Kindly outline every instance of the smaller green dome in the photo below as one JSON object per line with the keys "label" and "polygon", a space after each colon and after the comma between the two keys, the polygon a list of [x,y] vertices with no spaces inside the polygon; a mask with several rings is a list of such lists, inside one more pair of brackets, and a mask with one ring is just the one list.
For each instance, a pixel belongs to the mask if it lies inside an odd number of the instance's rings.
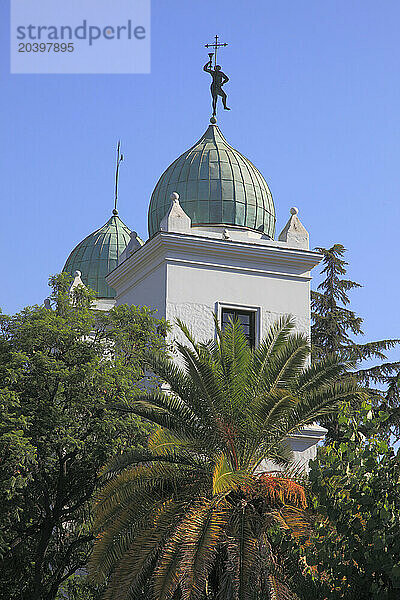
{"label": "smaller green dome", "polygon": [[63,271],[73,275],[77,269],[82,273],[81,277],[84,284],[96,291],[98,298],[114,298],[116,295],[115,291],[106,283],[105,276],[117,266],[118,256],[124,251],[130,240],[131,231],[122,221],[117,215],[117,210],[114,215],[100,228],[89,235],[73,249],[66,262]]}

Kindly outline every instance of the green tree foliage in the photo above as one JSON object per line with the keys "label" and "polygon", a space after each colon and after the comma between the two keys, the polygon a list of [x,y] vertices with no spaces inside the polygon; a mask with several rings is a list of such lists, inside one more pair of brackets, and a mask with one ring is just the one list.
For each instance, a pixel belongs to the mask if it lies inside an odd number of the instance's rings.
{"label": "green tree foliage", "polygon": [[266,338],[257,349],[251,351],[239,323],[232,323],[222,332],[216,323],[217,339],[207,344],[198,344],[181,322],[180,327],[187,337],[187,344],[178,344],[179,364],[166,357],[150,359],[152,369],[167,386],[126,401],[121,407],[124,414],[141,416],[158,426],[150,437],[147,450],[117,455],[103,471],[104,485],[98,494],[96,508],[96,527],[99,531],[91,560],[93,575],[98,582],[109,581],[105,598],[122,600],[148,597],[166,600],[170,598],[224,600],[286,599],[292,597],[272,542],[272,532],[284,530],[299,536],[305,529],[303,487],[282,473],[269,472],[266,458],[284,466],[290,463],[293,455],[284,440],[291,432],[336,410],[343,400],[353,401],[359,393],[352,380],[340,381],[345,367],[333,356],[311,366],[305,367],[310,350],[305,336],[293,334],[294,322],[282,318],[270,330]]}
{"label": "green tree foliage", "polygon": [[28,416],[23,414],[16,394],[7,390],[0,390],[0,507],[7,507],[7,511],[0,510],[2,521],[0,532],[0,556],[8,550],[7,532],[11,531],[16,522],[21,518],[22,507],[19,503],[20,496],[30,481],[32,469],[37,466],[36,450],[28,436],[30,421]]}
{"label": "green tree foliage", "polygon": [[81,572],[78,571],[64,582],[59,589],[57,600],[101,600],[105,587],[104,585],[96,585],[91,582],[86,572],[87,571]]}
{"label": "green tree foliage", "polygon": [[[377,406],[383,405],[394,408],[400,407],[399,385],[400,381],[400,362],[387,362],[386,352],[399,344],[400,339],[388,339],[364,343],[357,342],[357,336],[364,335],[362,329],[363,319],[348,307],[350,301],[347,293],[362,286],[345,278],[348,263],[344,259],[345,248],[338,243],[328,249],[316,248],[323,254],[322,273],[325,277],[316,290],[311,292],[312,326],[312,353],[314,359],[319,359],[329,353],[337,353],[341,360],[350,362],[353,374],[368,393],[372,402]],[[329,419],[324,422],[333,437],[340,437],[340,430],[336,419]],[[370,360],[379,361],[377,365],[365,367],[362,363]],[[387,424],[397,421],[397,411],[393,411],[393,417]]]}
{"label": "green tree foliage", "polygon": [[[307,563],[311,568],[302,586],[304,597],[311,600],[397,600],[400,596],[400,455],[380,436],[380,428],[389,415],[382,411],[375,416],[370,405],[364,402],[355,415],[345,404],[340,414],[340,421],[344,431],[343,441],[334,442],[319,450],[317,460],[312,463],[310,477],[315,510],[318,515],[306,554]],[[367,436],[360,432],[360,423]]]}
{"label": "green tree foliage", "polygon": [[159,352],[164,346],[165,322],[156,320],[149,309],[122,306],[98,315],[92,308],[92,294],[80,285],[71,295],[69,277],[62,275],[51,278],[53,311],[39,306],[29,307],[14,316],[1,316],[0,357],[1,386],[0,467],[0,595],[1,599],[54,600],[61,584],[85,565],[92,543],[90,500],[98,482],[98,470],[112,455],[142,445],[150,429],[137,416],[116,414],[114,406],[127,401],[141,388],[137,385],[145,374],[145,355]]}

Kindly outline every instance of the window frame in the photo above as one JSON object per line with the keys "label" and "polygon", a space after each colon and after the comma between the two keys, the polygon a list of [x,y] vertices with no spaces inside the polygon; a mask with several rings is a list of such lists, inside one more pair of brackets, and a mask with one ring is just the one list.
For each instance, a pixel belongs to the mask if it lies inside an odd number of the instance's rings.
{"label": "window frame", "polygon": [[249,312],[254,314],[254,347],[257,347],[260,343],[262,327],[261,316],[261,307],[254,305],[245,305],[233,303],[218,301],[216,303],[215,310],[218,322],[222,327],[222,317],[223,309],[240,311],[245,312]]}

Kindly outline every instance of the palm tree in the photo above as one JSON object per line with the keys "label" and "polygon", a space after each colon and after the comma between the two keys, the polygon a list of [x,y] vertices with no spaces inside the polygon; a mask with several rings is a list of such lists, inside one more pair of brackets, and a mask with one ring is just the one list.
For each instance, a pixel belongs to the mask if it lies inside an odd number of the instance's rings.
{"label": "palm tree", "polygon": [[275,530],[286,530],[297,536],[304,534],[306,498],[302,485],[280,472],[263,472],[263,461],[267,458],[282,468],[289,465],[293,456],[286,439],[303,426],[337,410],[341,402],[354,399],[359,393],[351,380],[340,381],[345,368],[333,355],[311,366],[305,366],[310,353],[306,336],[293,333],[294,323],[290,318],[282,318],[272,327],[259,347],[251,350],[239,322],[232,322],[222,332],[216,321],[217,340],[204,344],[196,342],[184,324],[179,323],[188,344],[177,344],[181,366],[168,357],[152,358],[151,368],[164,384],[159,388],[147,391],[122,408],[156,424],[145,452],[118,455],[104,470],[104,484],[97,497],[96,512],[98,535],[91,561],[92,574],[100,581],[108,580],[106,600],[147,598],[156,600],[181,599],[255,600],[261,598],[291,598],[290,590],[274,551],[271,535]]}

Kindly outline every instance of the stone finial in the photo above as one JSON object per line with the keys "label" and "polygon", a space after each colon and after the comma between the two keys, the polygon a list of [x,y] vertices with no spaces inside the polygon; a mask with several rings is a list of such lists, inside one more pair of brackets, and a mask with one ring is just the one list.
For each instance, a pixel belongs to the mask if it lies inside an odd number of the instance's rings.
{"label": "stone finial", "polygon": [[191,227],[191,219],[184,211],[179,202],[179,193],[173,192],[170,197],[171,199],[171,205],[168,211],[160,223],[160,231],[185,233],[190,231]]}
{"label": "stone finial", "polygon": [[124,250],[118,257],[118,264],[122,263],[126,259],[144,245],[144,241],[138,236],[137,232],[133,231],[130,234],[130,240],[127,246]]}
{"label": "stone finial", "polygon": [[172,203],[176,203],[178,202],[179,204],[179,194],[177,192],[173,192],[170,197],[170,198],[172,202]]}
{"label": "stone finial", "polygon": [[279,241],[287,242],[289,246],[298,247],[300,248],[309,249],[309,235],[307,231],[300,221],[298,217],[298,208],[292,207],[290,210],[291,216],[279,236]]}
{"label": "stone finial", "polygon": [[132,231],[130,235],[130,240],[127,246],[126,250],[127,252],[127,256],[128,256],[144,245],[144,243],[142,239],[138,236],[137,232],[133,231]]}

